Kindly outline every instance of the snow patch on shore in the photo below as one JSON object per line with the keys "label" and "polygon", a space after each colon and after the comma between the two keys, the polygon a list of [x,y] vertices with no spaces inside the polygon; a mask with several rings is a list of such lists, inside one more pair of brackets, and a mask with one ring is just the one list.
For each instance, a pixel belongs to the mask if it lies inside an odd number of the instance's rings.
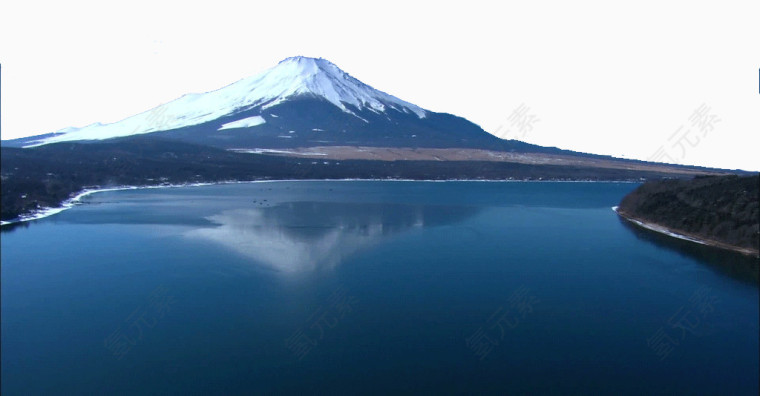
{"label": "snow patch on shore", "polygon": [[89,189],[85,189],[74,196],[62,202],[60,207],[43,207],[30,214],[20,216],[14,220],[0,222],[0,226],[7,225],[41,219],[57,214],[80,204],[82,199],[89,195],[100,192],[131,190],[161,188],[171,188],[210,185],[219,183],[194,183],[190,184],[163,185],[149,186],[121,186],[109,188]]}
{"label": "snow patch on shore", "polygon": [[643,228],[676,238],[693,242],[704,245],[709,245],[705,241],[673,232],[666,228],[652,223],[648,223],[644,222],[621,215],[618,210],[618,206],[613,206],[612,210],[622,217],[631,222]]}

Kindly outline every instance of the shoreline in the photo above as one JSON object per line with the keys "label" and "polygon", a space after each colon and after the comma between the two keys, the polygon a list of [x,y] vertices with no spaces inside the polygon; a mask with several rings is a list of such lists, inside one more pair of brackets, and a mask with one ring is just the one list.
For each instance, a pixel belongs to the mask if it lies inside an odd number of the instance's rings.
{"label": "shoreline", "polygon": [[231,181],[206,182],[159,185],[125,186],[102,188],[85,189],[78,192],[73,196],[65,200],[57,207],[43,207],[32,213],[20,216],[15,219],[0,221],[0,227],[8,225],[18,224],[49,217],[71,208],[81,203],[81,199],[89,195],[101,192],[147,189],[191,187],[232,184],[264,183],[269,182],[336,182],[359,181],[406,182],[539,182],[572,183],[640,183],[640,181],[622,180],[529,180],[507,179],[445,179],[441,180],[435,179],[372,179],[349,178],[345,179],[270,179],[243,181],[229,180]]}
{"label": "shoreline", "polygon": [[679,239],[699,244],[736,252],[747,256],[760,257],[760,252],[752,249],[732,245],[722,242],[703,238],[666,227],[628,215],[620,211],[618,206],[613,206],[611,209],[619,216],[627,221],[645,229],[656,232],[660,234]]}
{"label": "shoreline", "polygon": [[226,184],[230,182],[217,182],[213,183],[203,183],[181,184],[133,186],[123,186],[104,188],[83,189],[70,198],[61,202],[60,206],[56,207],[44,207],[33,213],[22,215],[17,218],[12,220],[0,221],[0,226],[24,223],[30,221],[42,219],[60,213],[81,203],[81,199],[89,195],[101,192],[134,190],[143,189],[173,188],[202,186],[220,184]]}

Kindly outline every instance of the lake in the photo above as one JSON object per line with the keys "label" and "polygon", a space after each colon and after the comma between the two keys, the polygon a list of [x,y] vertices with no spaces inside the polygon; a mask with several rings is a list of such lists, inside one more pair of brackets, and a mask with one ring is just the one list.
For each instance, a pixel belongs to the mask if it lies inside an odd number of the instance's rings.
{"label": "lake", "polygon": [[475,394],[758,394],[758,289],[750,258],[664,237],[632,227],[610,210],[636,183],[301,181],[101,192],[82,199],[84,203],[62,213],[2,231],[2,394],[392,394],[396,393]]}

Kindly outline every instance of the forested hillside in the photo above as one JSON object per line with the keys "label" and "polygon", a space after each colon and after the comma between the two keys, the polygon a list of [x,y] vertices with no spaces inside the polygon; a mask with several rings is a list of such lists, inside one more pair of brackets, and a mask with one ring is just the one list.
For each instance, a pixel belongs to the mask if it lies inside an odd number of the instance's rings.
{"label": "forested hillside", "polygon": [[698,177],[691,180],[678,179],[650,181],[642,185],[624,198],[620,204],[618,211],[623,216],[665,227],[682,234],[746,249],[750,249],[757,253],[760,242],[759,219],[759,203],[760,175],[752,176],[732,176]]}

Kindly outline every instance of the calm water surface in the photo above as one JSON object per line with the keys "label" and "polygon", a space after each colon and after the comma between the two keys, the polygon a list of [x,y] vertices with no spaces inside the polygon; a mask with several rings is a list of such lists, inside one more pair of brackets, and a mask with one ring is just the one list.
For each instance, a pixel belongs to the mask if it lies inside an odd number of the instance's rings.
{"label": "calm water surface", "polygon": [[512,394],[758,394],[758,289],[750,259],[664,238],[630,227],[609,209],[637,185],[610,183],[359,182],[276,182],[97,193],[69,211],[2,232],[2,394],[324,394],[461,393]]}

